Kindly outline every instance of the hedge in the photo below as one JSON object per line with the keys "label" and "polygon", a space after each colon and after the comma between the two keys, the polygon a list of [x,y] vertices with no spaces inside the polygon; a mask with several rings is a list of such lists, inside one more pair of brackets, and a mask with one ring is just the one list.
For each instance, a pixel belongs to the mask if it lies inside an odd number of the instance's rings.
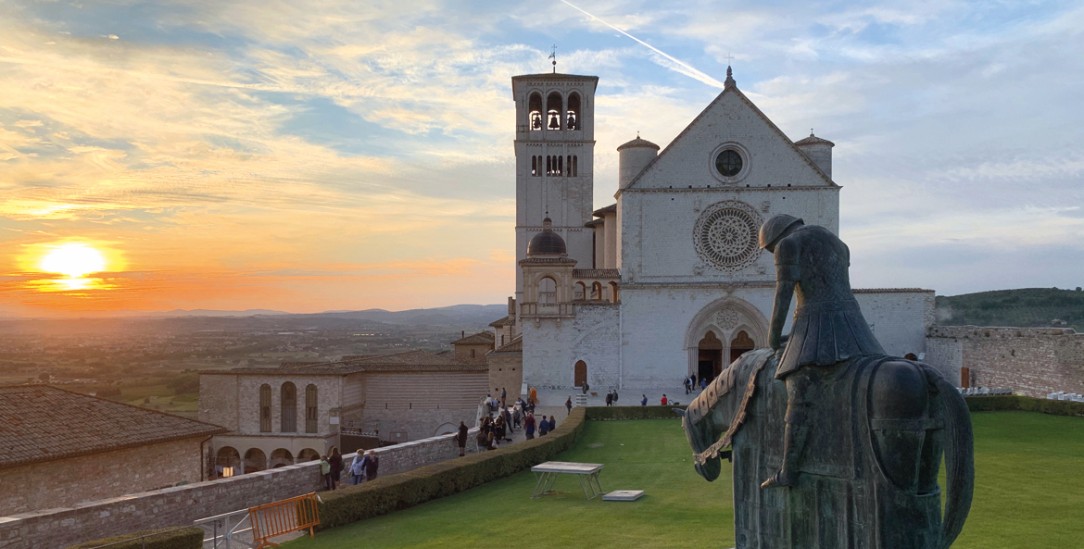
{"label": "hedge", "polygon": [[659,405],[641,406],[621,406],[593,407],[587,408],[586,418],[591,421],[604,420],[629,420],[652,419],[676,419],[680,417],[673,409],[677,407],[684,408],[688,403],[680,405],[676,404],[664,406]]}
{"label": "hedge", "polygon": [[1054,415],[1071,416],[1084,416],[1084,403],[1069,401],[1036,398],[1016,395],[1000,395],[996,396],[970,396],[965,398],[970,411],[974,412],[987,411],[1003,411],[1014,410],[1036,412]]}
{"label": "hedge", "polygon": [[586,417],[585,408],[577,406],[554,431],[546,435],[495,450],[476,453],[363,483],[320,494],[320,530],[332,528],[414,506],[435,499],[455,494],[481,485],[492,480],[512,475],[545,461],[570,448],[583,431]]}
{"label": "hedge", "polygon": [[194,526],[149,530],[91,541],[68,547],[71,549],[91,549],[103,546],[108,546],[103,549],[202,549],[204,533],[202,528]]}

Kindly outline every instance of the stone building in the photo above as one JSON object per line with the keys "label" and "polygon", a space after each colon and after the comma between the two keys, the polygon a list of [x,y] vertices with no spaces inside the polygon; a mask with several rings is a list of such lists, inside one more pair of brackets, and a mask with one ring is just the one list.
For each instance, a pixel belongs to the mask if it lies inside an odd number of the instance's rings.
{"label": "stone building", "polygon": [[207,476],[212,436],[226,431],[219,426],[42,385],[0,386],[0,517],[48,508],[70,507],[85,502],[204,480]]}
{"label": "stone building", "polygon": [[[229,431],[213,438],[217,467],[233,467],[235,472],[252,472],[315,459],[336,449],[350,453],[357,448],[341,448],[340,435],[345,431],[371,434],[386,442],[405,442],[452,431],[462,420],[474,426],[479,403],[489,383],[485,357],[469,359],[473,343],[445,352],[413,351],[381,356],[347,357],[332,363],[285,363],[277,367],[254,367],[200,372],[200,419],[225,426]],[[486,338],[486,348],[492,348],[492,338]],[[457,361],[457,353],[469,358]]]}
{"label": "stone building", "polygon": [[[724,90],[664,149],[638,136],[618,148],[620,165],[614,204],[599,208],[592,206],[597,77],[560,74],[523,75],[511,78],[515,110],[517,276],[514,301],[507,318],[494,324],[495,339],[516,339],[524,383],[546,387],[582,386],[632,388],[677,385],[690,374],[710,378],[744,351],[766,346],[775,282],[773,256],[757,248],[757,230],[770,216],[787,213],[838,233],[840,185],[832,179],[832,142],[813,135],[793,142],[739,90],[729,68]],[[926,330],[933,320],[934,292],[920,289],[858,290],[855,295],[867,320],[889,354],[924,353]]]}

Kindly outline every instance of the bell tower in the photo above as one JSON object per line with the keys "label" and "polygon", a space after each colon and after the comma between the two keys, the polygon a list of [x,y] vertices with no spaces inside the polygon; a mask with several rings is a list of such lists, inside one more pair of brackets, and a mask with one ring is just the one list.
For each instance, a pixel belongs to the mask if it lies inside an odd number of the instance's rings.
{"label": "bell tower", "polygon": [[548,217],[552,222],[552,230],[566,242],[568,258],[575,260],[578,268],[593,268],[593,230],[585,226],[592,220],[593,196],[594,103],[598,77],[548,73],[512,77],[513,98],[516,104],[516,130],[514,143],[516,160],[516,297],[521,303],[524,289],[524,275],[518,267],[519,261],[527,258],[528,244],[535,235],[543,231],[543,221]]}

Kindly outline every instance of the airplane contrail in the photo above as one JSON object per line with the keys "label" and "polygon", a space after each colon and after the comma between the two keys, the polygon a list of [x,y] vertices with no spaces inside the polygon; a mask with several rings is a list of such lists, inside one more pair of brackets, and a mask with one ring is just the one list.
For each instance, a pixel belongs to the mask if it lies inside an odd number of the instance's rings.
{"label": "airplane contrail", "polygon": [[620,28],[590,13],[566,0],[559,0],[564,4],[618,32],[666,59],[674,64],[679,68],[678,72],[710,86],[713,86],[721,89],[725,87],[723,83],[682,61],[664,52]]}

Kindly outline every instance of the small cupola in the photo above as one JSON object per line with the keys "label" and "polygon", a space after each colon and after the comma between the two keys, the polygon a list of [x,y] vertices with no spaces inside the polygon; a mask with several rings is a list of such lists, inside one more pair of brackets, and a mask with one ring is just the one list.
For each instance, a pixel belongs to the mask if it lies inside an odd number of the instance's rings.
{"label": "small cupola", "polygon": [[638,134],[635,139],[625,143],[617,148],[619,155],[619,189],[624,189],[653,161],[657,158],[660,147],[652,142],[642,139]]}
{"label": "small cupola", "polygon": [[833,142],[815,136],[811,129],[810,136],[799,141],[795,142],[795,146],[802,152],[819,168],[831,179],[832,177],[832,148],[835,146]]}

